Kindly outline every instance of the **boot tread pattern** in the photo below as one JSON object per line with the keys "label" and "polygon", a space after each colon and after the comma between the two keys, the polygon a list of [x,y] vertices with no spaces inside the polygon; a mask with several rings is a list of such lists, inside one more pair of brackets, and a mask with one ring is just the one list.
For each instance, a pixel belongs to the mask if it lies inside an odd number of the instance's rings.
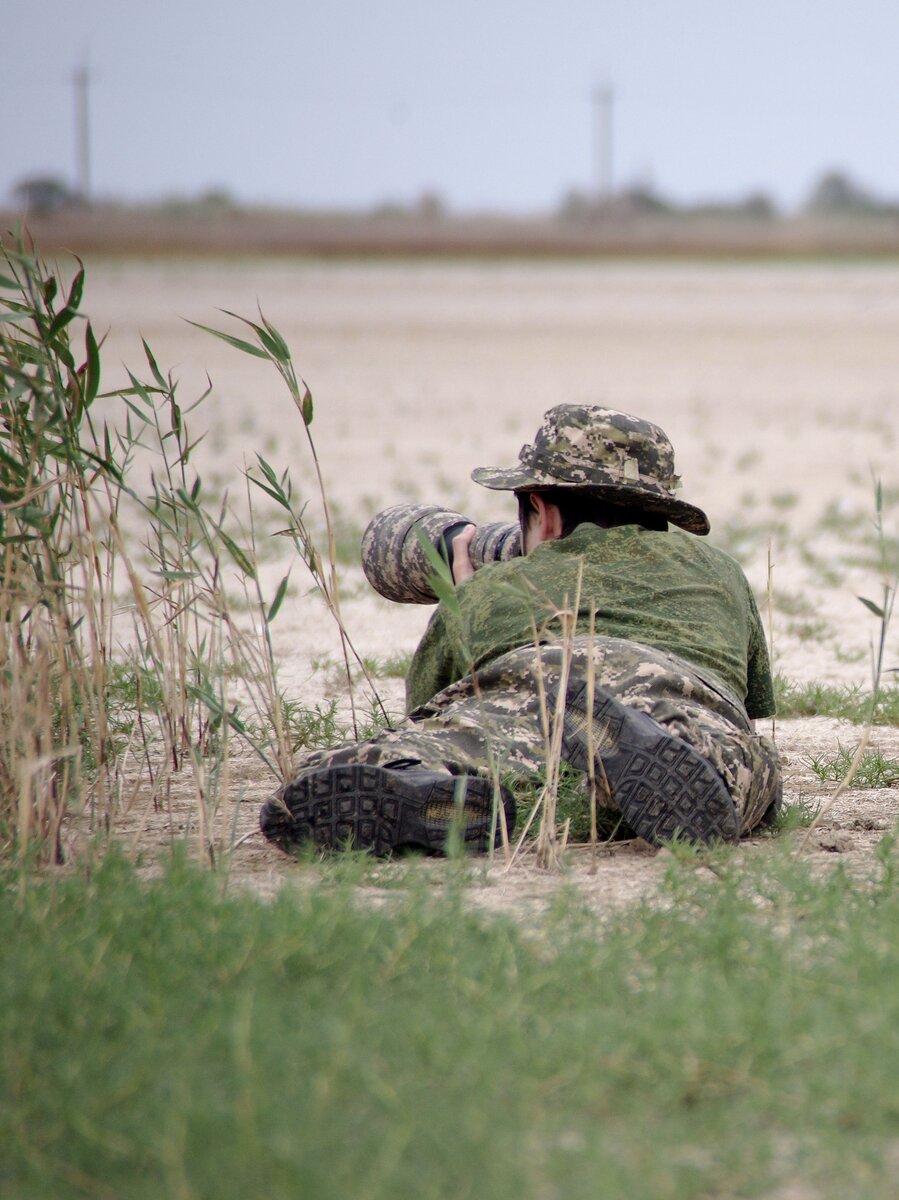
{"label": "boot tread pattern", "polygon": [[[738,840],[738,822],[733,802],[722,780],[711,764],[687,743],[665,732],[664,728],[647,715],[627,707],[605,691],[596,688],[592,708],[592,750],[601,761],[615,802],[632,830],[653,845],[679,836],[695,843]],[[587,687],[584,683],[569,694],[566,703],[561,755],[577,769],[587,771],[590,721],[587,712]]]}
{"label": "boot tread pattern", "polygon": [[490,779],[475,776],[461,777],[421,770],[392,770],[382,767],[351,764],[325,768],[291,782],[263,806],[259,822],[264,836],[286,850],[307,842],[323,850],[354,849],[371,851],[377,856],[385,856],[398,849],[413,848],[437,852],[443,851],[453,822],[461,817],[463,840],[472,849],[487,851],[492,817],[493,789]]}

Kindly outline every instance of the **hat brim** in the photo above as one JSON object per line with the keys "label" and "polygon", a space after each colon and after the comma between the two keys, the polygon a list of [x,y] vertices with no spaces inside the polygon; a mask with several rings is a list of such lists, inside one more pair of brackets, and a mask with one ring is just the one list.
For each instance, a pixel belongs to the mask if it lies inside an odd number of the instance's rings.
{"label": "hat brim", "polygon": [[587,485],[562,481],[538,471],[517,469],[477,468],[471,473],[472,480],[492,490],[526,491],[552,488],[584,492],[611,503],[626,504],[659,514],[686,531],[703,537],[710,532],[710,523],[706,514],[696,506],[647,488],[636,482],[628,485]]}

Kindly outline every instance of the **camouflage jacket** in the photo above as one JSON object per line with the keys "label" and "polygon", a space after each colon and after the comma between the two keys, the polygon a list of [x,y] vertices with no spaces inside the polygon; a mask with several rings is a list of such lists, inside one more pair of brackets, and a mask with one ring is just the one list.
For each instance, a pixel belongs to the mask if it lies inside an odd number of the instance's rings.
{"label": "camouflage jacket", "polygon": [[439,604],[416,651],[407,678],[407,704],[410,712],[442,689],[514,647],[559,639],[563,631],[558,611],[574,607],[582,564],[576,633],[589,634],[592,620],[595,633],[652,646],[683,658],[713,688],[744,707],[750,718],[761,718],[775,712],[766,641],[755,601],[742,569],[731,557],[698,537],[677,531],[659,532],[632,525],[606,529],[584,523],[564,539],[543,543],[528,556],[486,566],[456,590],[453,602]]}

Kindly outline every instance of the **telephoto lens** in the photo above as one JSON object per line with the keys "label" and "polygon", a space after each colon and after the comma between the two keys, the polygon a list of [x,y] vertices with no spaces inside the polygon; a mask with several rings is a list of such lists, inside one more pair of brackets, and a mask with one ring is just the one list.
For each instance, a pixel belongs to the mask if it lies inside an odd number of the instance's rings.
{"label": "telephoto lens", "polygon": [[[395,602],[431,604],[438,602],[430,583],[434,569],[421,544],[420,535],[427,539],[452,568],[452,538],[466,526],[475,523],[461,514],[437,505],[401,504],[386,509],[374,516],[362,538],[362,565],[368,581],[383,596]],[[473,567],[477,570],[486,563],[513,558],[521,554],[520,530],[517,524],[489,523],[477,527],[469,551]]]}

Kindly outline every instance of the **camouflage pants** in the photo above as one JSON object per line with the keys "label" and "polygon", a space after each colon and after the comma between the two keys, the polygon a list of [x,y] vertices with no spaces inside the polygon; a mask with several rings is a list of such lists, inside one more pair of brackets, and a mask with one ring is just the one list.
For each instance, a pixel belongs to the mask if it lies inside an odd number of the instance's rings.
{"label": "camouflage pants", "polygon": [[[404,759],[418,760],[426,768],[451,774],[540,773],[547,756],[548,734],[541,696],[558,690],[565,671],[566,653],[561,644],[516,648],[439,693],[396,727],[369,740],[309,753],[297,763],[297,776],[330,765],[355,763],[378,764]],[[651,716],[671,734],[688,743],[715,767],[733,798],[743,833],[776,815],[781,803],[782,784],[776,748],[768,738],[755,734],[740,707],[704,682],[683,659],[646,646],[617,638],[574,638],[568,654],[568,688],[585,679],[592,659],[594,687],[604,689],[626,705]],[[615,810],[614,798],[606,797],[598,803]]]}

